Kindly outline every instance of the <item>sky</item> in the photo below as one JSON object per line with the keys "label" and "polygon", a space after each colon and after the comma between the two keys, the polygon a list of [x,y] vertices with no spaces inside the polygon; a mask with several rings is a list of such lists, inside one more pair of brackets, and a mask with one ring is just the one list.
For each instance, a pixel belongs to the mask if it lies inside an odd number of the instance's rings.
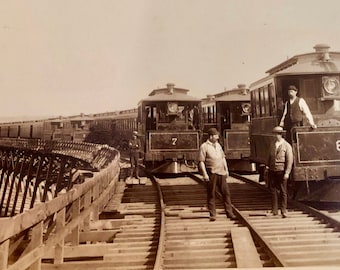
{"label": "sky", "polygon": [[242,83],[248,85],[265,76],[268,69],[297,54],[313,52],[316,44],[324,43],[329,45],[331,51],[340,51],[340,1],[334,0],[139,0],[0,0],[0,118],[20,119],[98,113],[135,108],[140,100],[146,97],[153,89],[165,87],[166,83],[174,83],[176,87],[190,89],[189,95],[199,98],[233,88]]}

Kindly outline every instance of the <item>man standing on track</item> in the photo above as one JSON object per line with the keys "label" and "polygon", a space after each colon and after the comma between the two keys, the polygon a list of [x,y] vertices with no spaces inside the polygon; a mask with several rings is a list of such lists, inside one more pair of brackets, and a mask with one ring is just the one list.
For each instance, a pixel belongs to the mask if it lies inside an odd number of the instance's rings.
{"label": "man standing on track", "polygon": [[130,161],[131,167],[130,175],[131,179],[135,174],[135,178],[140,180],[139,175],[139,156],[141,147],[141,143],[139,138],[138,137],[138,132],[133,130],[132,139],[129,140],[130,157]]}
{"label": "man standing on track", "polygon": [[276,137],[275,143],[271,146],[268,160],[269,172],[269,186],[272,196],[272,215],[278,215],[278,195],[279,195],[281,207],[281,214],[283,218],[287,218],[287,182],[292,169],[293,161],[293,154],[291,145],[282,137],[284,131],[282,127],[278,126],[272,130]]}
{"label": "man standing on track", "polygon": [[227,217],[234,219],[236,218],[233,212],[232,208],[229,188],[227,182],[227,178],[229,174],[224,152],[221,146],[218,141],[219,137],[219,133],[216,128],[209,128],[208,133],[209,139],[200,146],[199,159],[199,166],[203,175],[203,180],[208,181],[207,198],[208,207],[210,215],[210,221],[216,221],[216,206],[215,202],[216,192],[216,188],[218,188],[222,195],[225,209]]}

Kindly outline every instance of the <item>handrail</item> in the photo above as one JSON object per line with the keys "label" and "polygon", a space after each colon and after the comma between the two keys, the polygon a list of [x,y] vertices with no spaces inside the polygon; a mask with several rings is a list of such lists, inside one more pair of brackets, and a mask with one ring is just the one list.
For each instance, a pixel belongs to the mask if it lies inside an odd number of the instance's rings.
{"label": "handrail", "polygon": [[[115,185],[119,178],[120,166],[119,168],[120,153],[115,149],[116,155],[110,164],[105,168],[98,172],[93,172],[93,177],[80,184],[75,185],[72,189],[48,202],[35,205],[33,208],[15,216],[10,218],[0,218],[0,269],[17,270],[25,269],[30,266],[41,260],[44,254],[50,250],[57,243],[63,243],[63,239],[70,233],[79,233],[79,230],[73,230],[81,225],[84,230],[84,220],[90,219],[90,215],[98,220],[100,213],[113,194]],[[11,265],[7,265],[9,250],[9,243],[10,239],[28,229],[32,229],[31,241],[28,252],[17,261]],[[56,216],[56,221],[58,225],[62,224],[61,228],[55,227],[55,233],[43,243],[43,238],[44,232],[43,227],[44,223],[53,215]],[[65,214],[68,207],[72,207],[81,201],[85,202],[80,213],[66,221]],[[63,249],[63,244],[58,246]],[[84,200],[79,199],[84,198]]]}

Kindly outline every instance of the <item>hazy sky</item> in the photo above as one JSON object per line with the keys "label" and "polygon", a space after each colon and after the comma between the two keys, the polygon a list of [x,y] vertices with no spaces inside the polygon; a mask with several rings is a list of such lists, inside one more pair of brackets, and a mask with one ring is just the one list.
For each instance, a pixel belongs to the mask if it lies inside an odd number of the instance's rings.
{"label": "hazy sky", "polygon": [[189,94],[200,98],[235,87],[240,83],[249,84],[266,75],[265,71],[294,55],[314,51],[313,47],[320,42],[331,46],[331,51],[340,51],[340,1],[336,0],[160,0],[34,0],[0,0],[0,88],[1,94],[0,117],[72,115],[82,113],[93,113],[133,108],[154,89],[171,82],[178,87],[190,89]]}

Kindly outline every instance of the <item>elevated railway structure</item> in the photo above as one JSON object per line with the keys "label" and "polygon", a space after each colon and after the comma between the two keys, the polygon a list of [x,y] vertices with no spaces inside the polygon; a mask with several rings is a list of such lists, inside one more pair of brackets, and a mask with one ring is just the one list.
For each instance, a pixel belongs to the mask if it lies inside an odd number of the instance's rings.
{"label": "elevated railway structure", "polygon": [[[112,148],[98,145],[66,143],[62,146],[40,142],[39,146],[29,147],[21,141],[19,146],[13,141],[0,147],[2,161],[1,181],[3,201],[0,223],[0,269],[73,269],[121,270],[152,269],[218,269],[251,267],[255,269],[281,267],[289,269],[335,269],[340,266],[339,256],[340,248],[339,223],[330,216],[300,203],[289,201],[288,218],[267,215],[270,209],[270,196],[267,190],[234,174],[228,179],[237,220],[227,219],[222,202],[217,202],[217,220],[210,223],[206,202],[205,184],[199,175],[186,173],[175,176],[146,174],[144,185],[128,185],[120,179],[120,168],[124,166],[119,152]],[[21,198],[20,206],[24,205],[22,210],[13,203],[15,197]],[[51,196],[37,196],[48,192]],[[17,172],[16,168],[25,168]],[[55,183],[55,188],[48,184]]]}

